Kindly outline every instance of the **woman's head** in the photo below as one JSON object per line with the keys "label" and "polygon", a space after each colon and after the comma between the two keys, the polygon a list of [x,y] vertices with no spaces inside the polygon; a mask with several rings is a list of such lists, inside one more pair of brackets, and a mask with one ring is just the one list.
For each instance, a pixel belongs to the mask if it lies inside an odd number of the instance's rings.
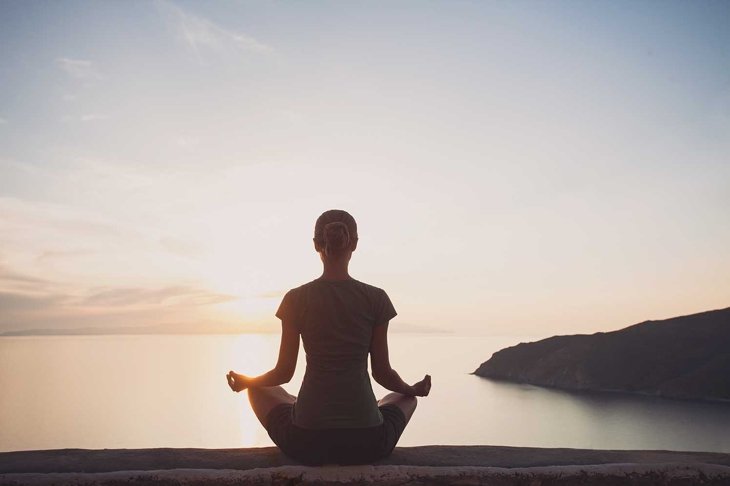
{"label": "woman's head", "polygon": [[350,214],[343,210],[334,209],[325,212],[320,215],[315,224],[314,239],[315,249],[327,257],[337,257],[355,249],[358,240],[357,227],[355,220]]}

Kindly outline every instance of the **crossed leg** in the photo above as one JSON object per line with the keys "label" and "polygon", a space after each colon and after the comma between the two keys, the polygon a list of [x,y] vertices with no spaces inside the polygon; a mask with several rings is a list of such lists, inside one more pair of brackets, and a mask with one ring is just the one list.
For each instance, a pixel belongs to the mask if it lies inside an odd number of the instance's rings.
{"label": "crossed leg", "polygon": [[[266,422],[269,412],[278,405],[295,403],[296,397],[290,394],[280,386],[275,386],[271,387],[257,387],[248,389],[248,396],[253,410],[261,424],[266,427]],[[406,419],[406,424],[409,422],[417,406],[417,401],[416,397],[404,395],[399,393],[394,392],[386,395],[378,401],[378,406],[387,405],[395,405],[402,411]]]}
{"label": "crossed leg", "polygon": [[278,405],[285,404],[292,404],[296,401],[296,397],[290,394],[280,386],[274,386],[270,387],[257,387],[248,389],[248,396],[253,410],[261,424],[266,428],[266,423],[269,412]]}
{"label": "crossed leg", "polygon": [[402,411],[406,419],[406,424],[409,422],[417,406],[417,397],[404,395],[396,392],[393,392],[386,395],[378,401],[378,406],[389,405],[395,405]]}

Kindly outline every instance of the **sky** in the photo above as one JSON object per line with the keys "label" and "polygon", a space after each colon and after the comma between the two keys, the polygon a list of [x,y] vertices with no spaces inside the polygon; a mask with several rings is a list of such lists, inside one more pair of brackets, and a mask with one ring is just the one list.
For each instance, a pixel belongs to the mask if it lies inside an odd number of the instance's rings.
{"label": "sky", "polygon": [[184,332],[277,330],[275,311],[285,291],[320,276],[322,266],[311,242],[315,217],[330,208],[346,209],[358,220],[360,241],[349,268],[355,278],[386,289],[399,313],[390,326],[393,330],[536,336],[611,331],[637,322],[730,307],[730,3],[718,1],[488,2],[190,2],[164,0],[148,2],[1,2],[0,13],[0,332],[85,327],[102,329],[153,326]]}

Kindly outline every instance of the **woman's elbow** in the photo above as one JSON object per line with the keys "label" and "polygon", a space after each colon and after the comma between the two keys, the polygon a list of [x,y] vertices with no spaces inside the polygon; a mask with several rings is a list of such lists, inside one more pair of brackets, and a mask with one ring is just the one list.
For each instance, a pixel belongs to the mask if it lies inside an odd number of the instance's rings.
{"label": "woman's elbow", "polygon": [[293,377],[295,369],[290,368],[276,369],[276,376],[278,377],[277,381],[280,381],[282,384],[290,382]]}
{"label": "woman's elbow", "polygon": [[382,385],[382,381],[387,381],[387,377],[388,377],[392,370],[389,368],[373,368],[372,372],[372,376],[374,380],[378,383]]}

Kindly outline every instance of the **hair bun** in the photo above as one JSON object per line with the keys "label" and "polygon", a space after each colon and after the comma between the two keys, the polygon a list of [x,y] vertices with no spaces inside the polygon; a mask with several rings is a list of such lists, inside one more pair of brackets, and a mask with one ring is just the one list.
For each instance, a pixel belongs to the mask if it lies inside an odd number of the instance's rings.
{"label": "hair bun", "polygon": [[350,240],[349,231],[346,224],[336,220],[325,225],[323,234],[325,246],[325,254],[327,255],[338,254],[348,247]]}
{"label": "hair bun", "polygon": [[324,212],[317,219],[315,224],[313,241],[318,252],[322,252],[326,256],[338,256],[344,253],[352,247],[358,240],[357,224],[353,217],[346,211],[338,209],[333,209]]}

